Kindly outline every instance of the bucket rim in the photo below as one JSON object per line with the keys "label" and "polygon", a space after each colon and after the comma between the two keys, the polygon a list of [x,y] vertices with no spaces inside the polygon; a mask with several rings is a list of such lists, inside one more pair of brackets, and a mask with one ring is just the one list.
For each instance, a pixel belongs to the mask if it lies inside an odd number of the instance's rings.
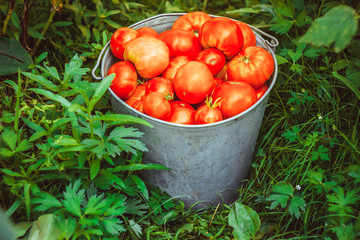
{"label": "bucket rim", "polygon": [[[261,36],[260,33],[264,34],[264,32],[246,23],[249,27],[253,29],[257,39],[264,43],[267,47],[267,51],[272,55],[274,62],[274,70],[269,80],[271,81],[268,89],[263,96],[247,109],[240,113],[230,118],[225,119],[217,122],[206,124],[184,124],[174,123],[152,117],[137,110],[128,105],[113,92],[109,86],[108,90],[112,97],[117,101],[121,103],[128,111],[133,112],[141,118],[147,121],[150,120],[159,124],[167,125],[172,127],[194,129],[201,128],[209,128],[239,120],[239,119],[243,118],[255,109],[259,105],[263,103],[261,102],[267,101],[269,95],[275,84],[278,72],[278,68],[277,61],[275,55],[275,47],[277,46],[278,42],[276,38],[270,35],[265,33],[267,37],[269,37],[273,40],[275,39],[274,43],[270,43]],[[135,23],[127,27],[133,28],[145,23],[162,17],[173,16],[182,16],[188,13],[165,13],[156,15]],[[109,45],[110,41],[108,41],[103,50],[105,53],[99,55],[99,58],[104,55],[101,61],[101,79],[105,78],[106,76],[104,71],[105,67],[105,63],[104,59],[110,54],[110,49]],[[212,17],[223,17],[216,15],[209,15]],[[235,21],[240,21],[235,19],[229,18]],[[97,66],[93,69],[97,68]]]}

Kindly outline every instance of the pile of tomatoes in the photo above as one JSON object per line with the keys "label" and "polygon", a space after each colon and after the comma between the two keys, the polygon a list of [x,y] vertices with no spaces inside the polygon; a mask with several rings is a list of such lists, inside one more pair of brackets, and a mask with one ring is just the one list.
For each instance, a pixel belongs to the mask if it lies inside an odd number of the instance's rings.
{"label": "pile of tomatoes", "polygon": [[216,122],[235,116],[252,106],[269,89],[266,83],[274,69],[274,60],[270,53],[256,45],[256,38],[250,27],[245,23],[222,17],[212,17],[205,13],[199,11],[186,14],[177,19],[170,30],[158,34],[153,28],[145,27],[136,30],[126,27],[118,28],[112,36],[110,42],[110,47],[112,54],[120,60],[111,66],[107,74],[115,73],[115,77],[110,87],[115,94],[133,108],[152,117],[166,121],[182,124],[204,124]]}

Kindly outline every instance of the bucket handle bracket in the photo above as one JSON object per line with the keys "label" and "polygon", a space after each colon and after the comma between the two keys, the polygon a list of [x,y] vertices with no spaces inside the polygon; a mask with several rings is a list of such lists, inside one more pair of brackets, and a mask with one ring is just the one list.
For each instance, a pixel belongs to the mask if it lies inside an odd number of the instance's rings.
{"label": "bucket handle bracket", "polygon": [[100,77],[96,76],[96,71],[99,67],[102,61],[103,56],[110,43],[110,40],[103,48],[100,53],[98,57],[97,61],[94,67],[91,72],[94,79],[98,80],[102,80],[102,79],[101,75]]}

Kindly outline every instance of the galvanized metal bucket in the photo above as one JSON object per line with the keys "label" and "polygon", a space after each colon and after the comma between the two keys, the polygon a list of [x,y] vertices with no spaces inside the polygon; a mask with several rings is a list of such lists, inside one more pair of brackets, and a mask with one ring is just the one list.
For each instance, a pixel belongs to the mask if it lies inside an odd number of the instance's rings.
{"label": "galvanized metal bucket", "polygon": [[[141,140],[147,146],[148,150],[143,157],[143,163],[158,163],[170,168],[172,170],[149,170],[142,172],[142,178],[155,185],[172,196],[188,196],[179,198],[184,202],[186,208],[197,209],[220,203],[228,204],[236,200],[238,196],[237,190],[242,180],[246,178],[261,125],[269,94],[275,83],[278,69],[274,52],[278,43],[277,39],[251,26],[254,31],[257,41],[257,45],[262,47],[272,54],[275,62],[275,68],[269,83],[269,89],[262,98],[247,110],[231,118],[215,123],[203,125],[185,125],[172,123],[153,118],[134,109],[118,98],[110,88],[112,109],[118,113],[129,114],[144,119],[152,124],[153,128],[137,125],[139,129],[145,133]],[[136,23],[128,27],[136,29],[143,27],[151,27],[159,33],[170,29],[173,24],[183,13],[175,13],[173,14],[161,14]],[[118,59],[112,55],[108,43],[101,52],[98,60],[92,72],[94,78],[100,80],[106,76],[108,70]],[[101,65],[101,77],[96,76],[96,69]],[[270,42],[262,37],[270,38]]]}

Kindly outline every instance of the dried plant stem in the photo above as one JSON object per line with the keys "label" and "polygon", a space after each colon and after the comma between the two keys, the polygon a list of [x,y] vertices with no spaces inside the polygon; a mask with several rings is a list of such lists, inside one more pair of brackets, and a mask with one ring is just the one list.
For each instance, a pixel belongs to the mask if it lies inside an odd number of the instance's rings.
{"label": "dried plant stem", "polygon": [[[62,0],[57,0],[55,4],[56,5],[53,5],[51,9],[51,13],[41,33],[42,36],[46,36],[45,35],[52,22],[58,8]],[[38,39],[35,44],[32,50],[31,49],[30,55],[33,56],[36,52],[42,40],[43,39]]]}
{"label": "dried plant stem", "polygon": [[6,35],[7,26],[12,14],[14,10],[16,0],[11,0],[9,3],[9,9],[6,16],[6,19],[5,19],[2,31],[2,35]]}

